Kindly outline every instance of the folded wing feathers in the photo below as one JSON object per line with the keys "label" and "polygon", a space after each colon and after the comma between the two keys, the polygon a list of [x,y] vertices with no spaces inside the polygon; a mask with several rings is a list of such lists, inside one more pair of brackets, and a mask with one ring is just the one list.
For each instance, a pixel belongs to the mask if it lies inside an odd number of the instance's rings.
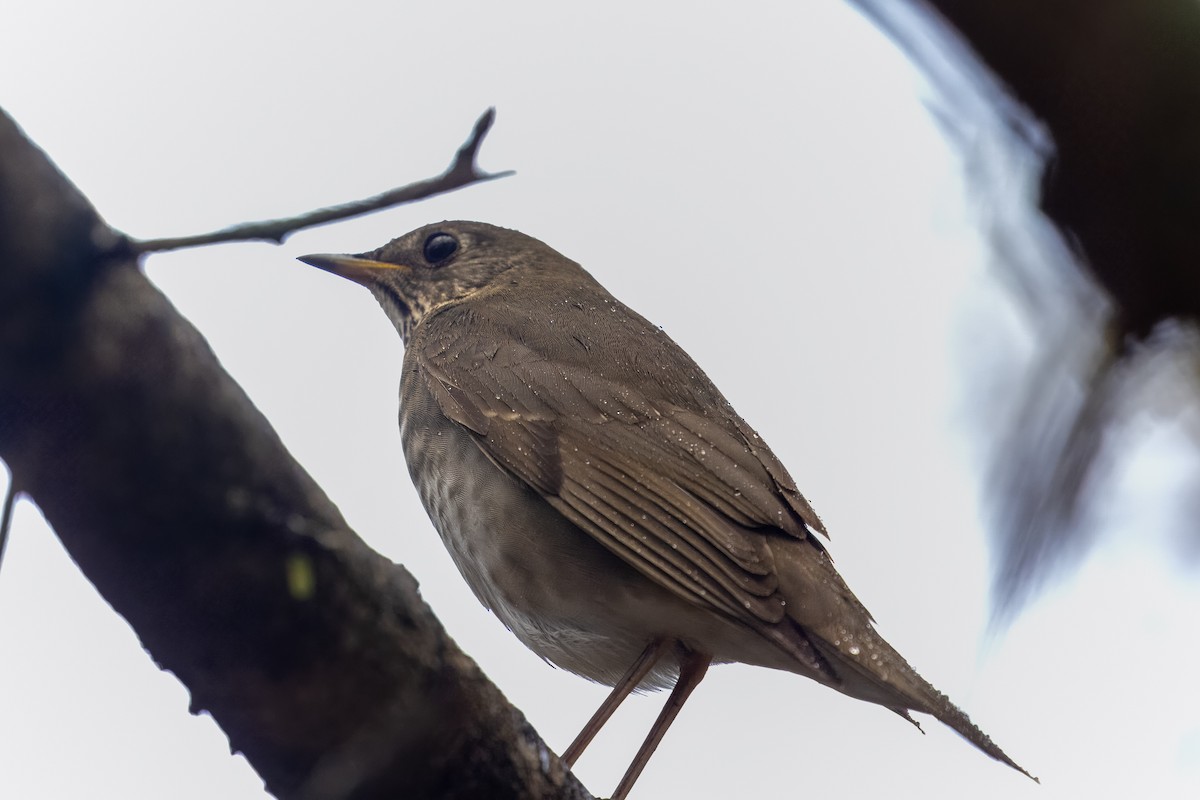
{"label": "folded wing feathers", "polygon": [[722,522],[701,504],[690,502],[686,494],[660,480],[630,482],[614,451],[592,447],[585,464],[569,462],[564,469],[571,496],[586,504],[596,497],[614,512],[603,532],[609,536],[634,535],[650,546],[687,579],[704,587],[703,597],[736,616],[744,617],[747,610],[757,619],[773,623],[782,620],[785,608],[778,593],[778,580],[768,566],[762,562],[743,564],[731,558],[704,535],[702,529]]}
{"label": "folded wing feathers", "polygon": [[695,602],[714,606],[728,614],[771,626],[785,618],[785,608],[765,536],[786,534],[807,537],[803,519],[779,492],[775,476],[736,426],[673,406],[658,407],[641,394],[600,375],[541,359],[519,360],[503,350],[472,355],[468,364],[444,347],[424,363],[434,395],[445,414],[477,434],[480,445],[492,459],[545,496],[561,513],[653,578]]}

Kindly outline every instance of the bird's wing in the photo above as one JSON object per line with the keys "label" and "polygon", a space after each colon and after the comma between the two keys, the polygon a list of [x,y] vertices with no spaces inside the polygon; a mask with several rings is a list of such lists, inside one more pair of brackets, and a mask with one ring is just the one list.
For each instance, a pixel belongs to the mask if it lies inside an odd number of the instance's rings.
{"label": "bird's wing", "polygon": [[[493,461],[540,493],[553,507],[645,575],[684,598],[764,629],[785,620],[785,606],[767,539],[772,535],[811,538],[803,510],[820,524],[773,455],[735,415],[717,416],[659,397],[612,372],[601,375],[586,361],[550,358],[512,337],[427,337],[414,353],[443,414],[472,431],[479,446]],[[672,342],[673,356],[689,360]]]}

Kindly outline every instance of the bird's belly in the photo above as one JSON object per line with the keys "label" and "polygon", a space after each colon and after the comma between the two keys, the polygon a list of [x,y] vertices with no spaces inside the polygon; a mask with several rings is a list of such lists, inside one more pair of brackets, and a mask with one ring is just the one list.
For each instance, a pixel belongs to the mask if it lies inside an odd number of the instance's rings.
{"label": "bird's belly", "polygon": [[[661,625],[648,610],[661,607],[667,593],[560,515],[545,500],[489,460],[467,431],[443,417],[422,386],[420,392],[405,391],[401,430],[404,449],[411,476],[426,509],[459,571],[479,599],[532,651],[555,665],[607,685],[617,682],[651,640],[671,630],[665,619]],[[678,668],[673,659],[666,659],[642,687],[655,688],[672,684]]]}

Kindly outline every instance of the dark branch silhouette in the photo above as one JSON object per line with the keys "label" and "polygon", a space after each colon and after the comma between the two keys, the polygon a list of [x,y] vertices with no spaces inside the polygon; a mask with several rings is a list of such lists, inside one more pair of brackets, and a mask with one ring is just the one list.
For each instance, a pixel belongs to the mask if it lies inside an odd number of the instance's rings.
{"label": "dark branch silhouette", "polygon": [[[1129,423],[1138,413],[1183,420],[1200,397],[1200,244],[1200,5],[1193,0],[1119,0],[1100,4],[1078,0],[855,0],[926,70],[942,93],[944,124],[968,145],[983,129],[1025,151],[1013,158],[1041,160],[1037,207],[991,219],[994,242],[1039,341],[1032,369],[1012,391],[1014,412],[995,429],[996,457],[989,481],[996,548],[995,596],[999,618],[1011,614],[1052,571],[1085,551],[1093,535],[1089,517],[1120,460],[1134,449]],[[991,202],[1013,182],[1013,165],[983,165],[977,188]],[[1185,544],[1195,552],[1200,545],[1199,528],[1188,524]],[[1200,432],[1193,423],[1189,435],[1200,446]]]}
{"label": "dark branch silhouette", "polygon": [[2,566],[13,517],[13,513],[18,494],[16,483],[10,476],[10,481],[4,496],[2,510],[0,510],[0,568]]}

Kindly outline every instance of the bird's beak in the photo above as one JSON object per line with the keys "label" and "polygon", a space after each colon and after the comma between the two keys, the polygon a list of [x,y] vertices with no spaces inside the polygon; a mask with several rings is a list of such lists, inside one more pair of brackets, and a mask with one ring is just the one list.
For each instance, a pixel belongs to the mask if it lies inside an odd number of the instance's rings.
{"label": "bird's beak", "polygon": [[398,270],[408,270],[408,266],[372,260],[353,255],[325,254],[311,254],[298,257],[300,261],[363,285],[370,285],[377,282],[382,276],[383,271]]}

